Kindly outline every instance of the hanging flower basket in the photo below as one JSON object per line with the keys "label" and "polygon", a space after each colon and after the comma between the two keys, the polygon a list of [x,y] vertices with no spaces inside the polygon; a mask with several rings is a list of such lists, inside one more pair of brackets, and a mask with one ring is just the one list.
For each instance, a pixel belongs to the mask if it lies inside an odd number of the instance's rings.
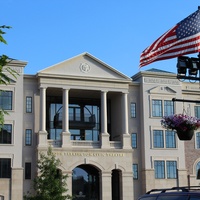
{"label": "hanging flower basket", "polygon": [[193,136],[194,132],[194,130],[197,130],[200,126],[200,119],[182,114],[174,114],[174,115],[162,117],[164,118],[161,120],[161,124],[163,128],[174,130],[176,130],[178,136],[180,140],[191,140]]}
{"label": "hanging flower basket", "polygon": [[179,139],[182,140],[191,140],[194,134],[194,130],[183,131],[177,130],[177,134]]}

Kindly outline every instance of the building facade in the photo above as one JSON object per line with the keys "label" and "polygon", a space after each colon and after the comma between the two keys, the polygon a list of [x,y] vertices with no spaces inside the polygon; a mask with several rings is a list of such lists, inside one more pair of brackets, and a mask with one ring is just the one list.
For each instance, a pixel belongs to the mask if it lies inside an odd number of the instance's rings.
{"label": "building facade", "polygon": [[23,195],[32,190],[32,182],[37,173],[37,159],[40,152],[45,153],[50,145],[54,154],[59,158],[62,164],[59,170],[68,175],[67,184],[69,194],[74,196],[74,199],[105,200],[127,200],[135,199],[148,190],[155,188],[200,184],[200,178],[197,173],[200,168],[200,157],[198,156],[200,147],[200,133],[196,132],[192,140],[185,142],[178,140],[175,132],[163,129],[160,123],[162,116],[169,114],[186,112],[192,115],[200,115],[198,103],[182,103],[172,101],[172,98],[199,100],[199,84],[183,83],[176,79],[176,74],[157,70],[142,71],[130,78],[91,55],[86,53],[77,56],[42,70],[35,75],[24,75],[23,70],[27,62],[13,61],[9,65],[20,72],[20,76],[9,85],[0,87],[5,91],[0,96],[0,102],[2,107],[10,113],[5,116],[5,123],[0,136],[0,199],[9,200],[16,200],[23,199]]}

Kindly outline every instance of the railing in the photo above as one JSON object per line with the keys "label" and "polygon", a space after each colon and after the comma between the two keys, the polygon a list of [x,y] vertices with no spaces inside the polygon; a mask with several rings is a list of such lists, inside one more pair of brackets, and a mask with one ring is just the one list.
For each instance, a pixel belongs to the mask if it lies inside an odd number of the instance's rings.
{"label": "railing", "polygon": [[60,140],[48,140],[48,142],[49,146],[54,147],[61,147],[62,143],[62,141]]}
{"label": "railing", "polygon": [[[72,147],[76,147],[91,148],[101,148],[101,145],[99,141],[94,141],[78,140],[71,140],[71,143]],[[48,142],[49,146],[57,148],[62,146],[62,141],[60,140],[48,140]],[[119,141],[110,141],[110,148],[113,149],[122,149],[122,143]]]}
{"label": "railing", "polygon": [[122,149],[122,143],[119,141],[110,141],[110,148],[118,149]]}
{"label": "railing", "polygon": [[71,143],[72,143],[72,147],[80,147],[95,148],[100,148],[100,142],[98,141],[93,141],[79,140],[72,140]]}

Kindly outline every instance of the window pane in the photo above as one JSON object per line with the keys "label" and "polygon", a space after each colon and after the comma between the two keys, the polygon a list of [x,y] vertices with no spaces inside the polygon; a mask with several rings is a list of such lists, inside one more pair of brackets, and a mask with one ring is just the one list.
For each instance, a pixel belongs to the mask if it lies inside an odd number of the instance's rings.
{"label": "window pane", "polygon": [[170,179],[176,179],[177,177],[177,162],[175,161],[168,161],[166,162],[167,166],[167,178]]}
{"label": "window pane", "polygon": [[154,130],[153,133],[154,147],[155,148],[164,148],[164,144],[163,131],[161,130]]}
{"label": "window pane", "polygon": [[12,91],[1,91],[0,94],[0,107],[5,110],[12,110]]}
{"label": "window pane", "polygon": [[131,103],[131,118],[135,118],[136,116],[136,103]]}
{"label": "window pane", "polygon": [[132,133],[131,136],[132,141],[131,139],[132,142],[132,148],[137,148],[137,134],[136,133]]}
{"label": "window pane", "polygon": [[31,146],[32,142],[32,130],[30,129],[26,129],[25,143],[27,146]]}
{"label": "window pane", "polygon": [[176,138],[175,133],[176,132],[167,130],[166,132],[165,130],[166,144],[166,148],[176,148]]}
{"label": "window pane", "polygon": [[175,114],[174,113],[174,102],[170,100],[165,100],[164,103],[164,116],[167,116]]}
{"label": "window pane", "polygon": [[155,174],[155,178],[158,179],[164,179],[165,177],[165,172],[164,161],[154,161]]}
{"label": "window pane", "polygon": [[32,113],[32,97],[26,97],[26,112],[28,113]]}
{"label": "window pane", "polygon": [[133,164],[133,179],[138,179],[138,164]]}
{"label": "window pane", "polygon": [[199,132],[197,133],[196,134],[196,148],[200,148],[200,132]]}
{"label": "window pane", "polygon": [[195,117],[200,118],[200,106],[195,106],[194,109],[195,113]]}
{"label": "window pane", "polygon": [[160,100],[152,100],[152,116],[155,117],[162,117],[162,101]]}
{"label": "window pane", "polygon": [[0,158],[0,178],[11,178],[11,159],[4,158]]}
{"label": "window pane", "polygon": [[31,163],[25,163],[25,179],[31,179]]}
{"label": "window pane", "polygon": [[12,140],[12,125],[8,124],[4,124],[4,125],[0,132],[0,144],[11,144]]}

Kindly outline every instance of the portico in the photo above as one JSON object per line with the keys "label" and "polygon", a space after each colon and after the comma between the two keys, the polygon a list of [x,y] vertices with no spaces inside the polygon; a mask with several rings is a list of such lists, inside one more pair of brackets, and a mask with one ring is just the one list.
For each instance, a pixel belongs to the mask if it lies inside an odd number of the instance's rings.
{"label": "portico", "polygon": [[[132,152],[130,136],[128,128],[128,92],[130,79],[123,75],[98,62],[88,55],[83,56],[85,57],[80,56],[75,62],[76,66],[71,61],[70,65],[66,62],[46,69],[38,73],[40,112],[39,120],[40,124],[38,135],[38,152],[46,151],[49,145],[51,146],[53,151],[61,161],[63,167],[62,172],[68,174],[70,178],[68,178],[69,194],[78,195],[96,195],[94,199],[103,200],[101,199],[111,200],[116,196],[118,200],[126,196],[129,200],[133,198],[133,191],[128,187],[133,187],[132,170]],[[91,189],[89,194],[84,188],[74,188],[78,181],[82,181],[81,176],[84,180],[85,187],[99,187],[95,189],[95,194],[93,194]],[[79,67],[83,65],[76,62],[87,63],[85,71]],[[91,182],[87,182],[86,177],[91,177]],[[74,175],[80,172],[79,178]],[[124,181],[130,184],[127,188]],[[117,195],[112,191],[117,190]],[[61,74],[61,65],[63,71]],[[93,71],[99,71],[99,74],[95,72]],[[64,72],[68,69],[68,73]]]}

